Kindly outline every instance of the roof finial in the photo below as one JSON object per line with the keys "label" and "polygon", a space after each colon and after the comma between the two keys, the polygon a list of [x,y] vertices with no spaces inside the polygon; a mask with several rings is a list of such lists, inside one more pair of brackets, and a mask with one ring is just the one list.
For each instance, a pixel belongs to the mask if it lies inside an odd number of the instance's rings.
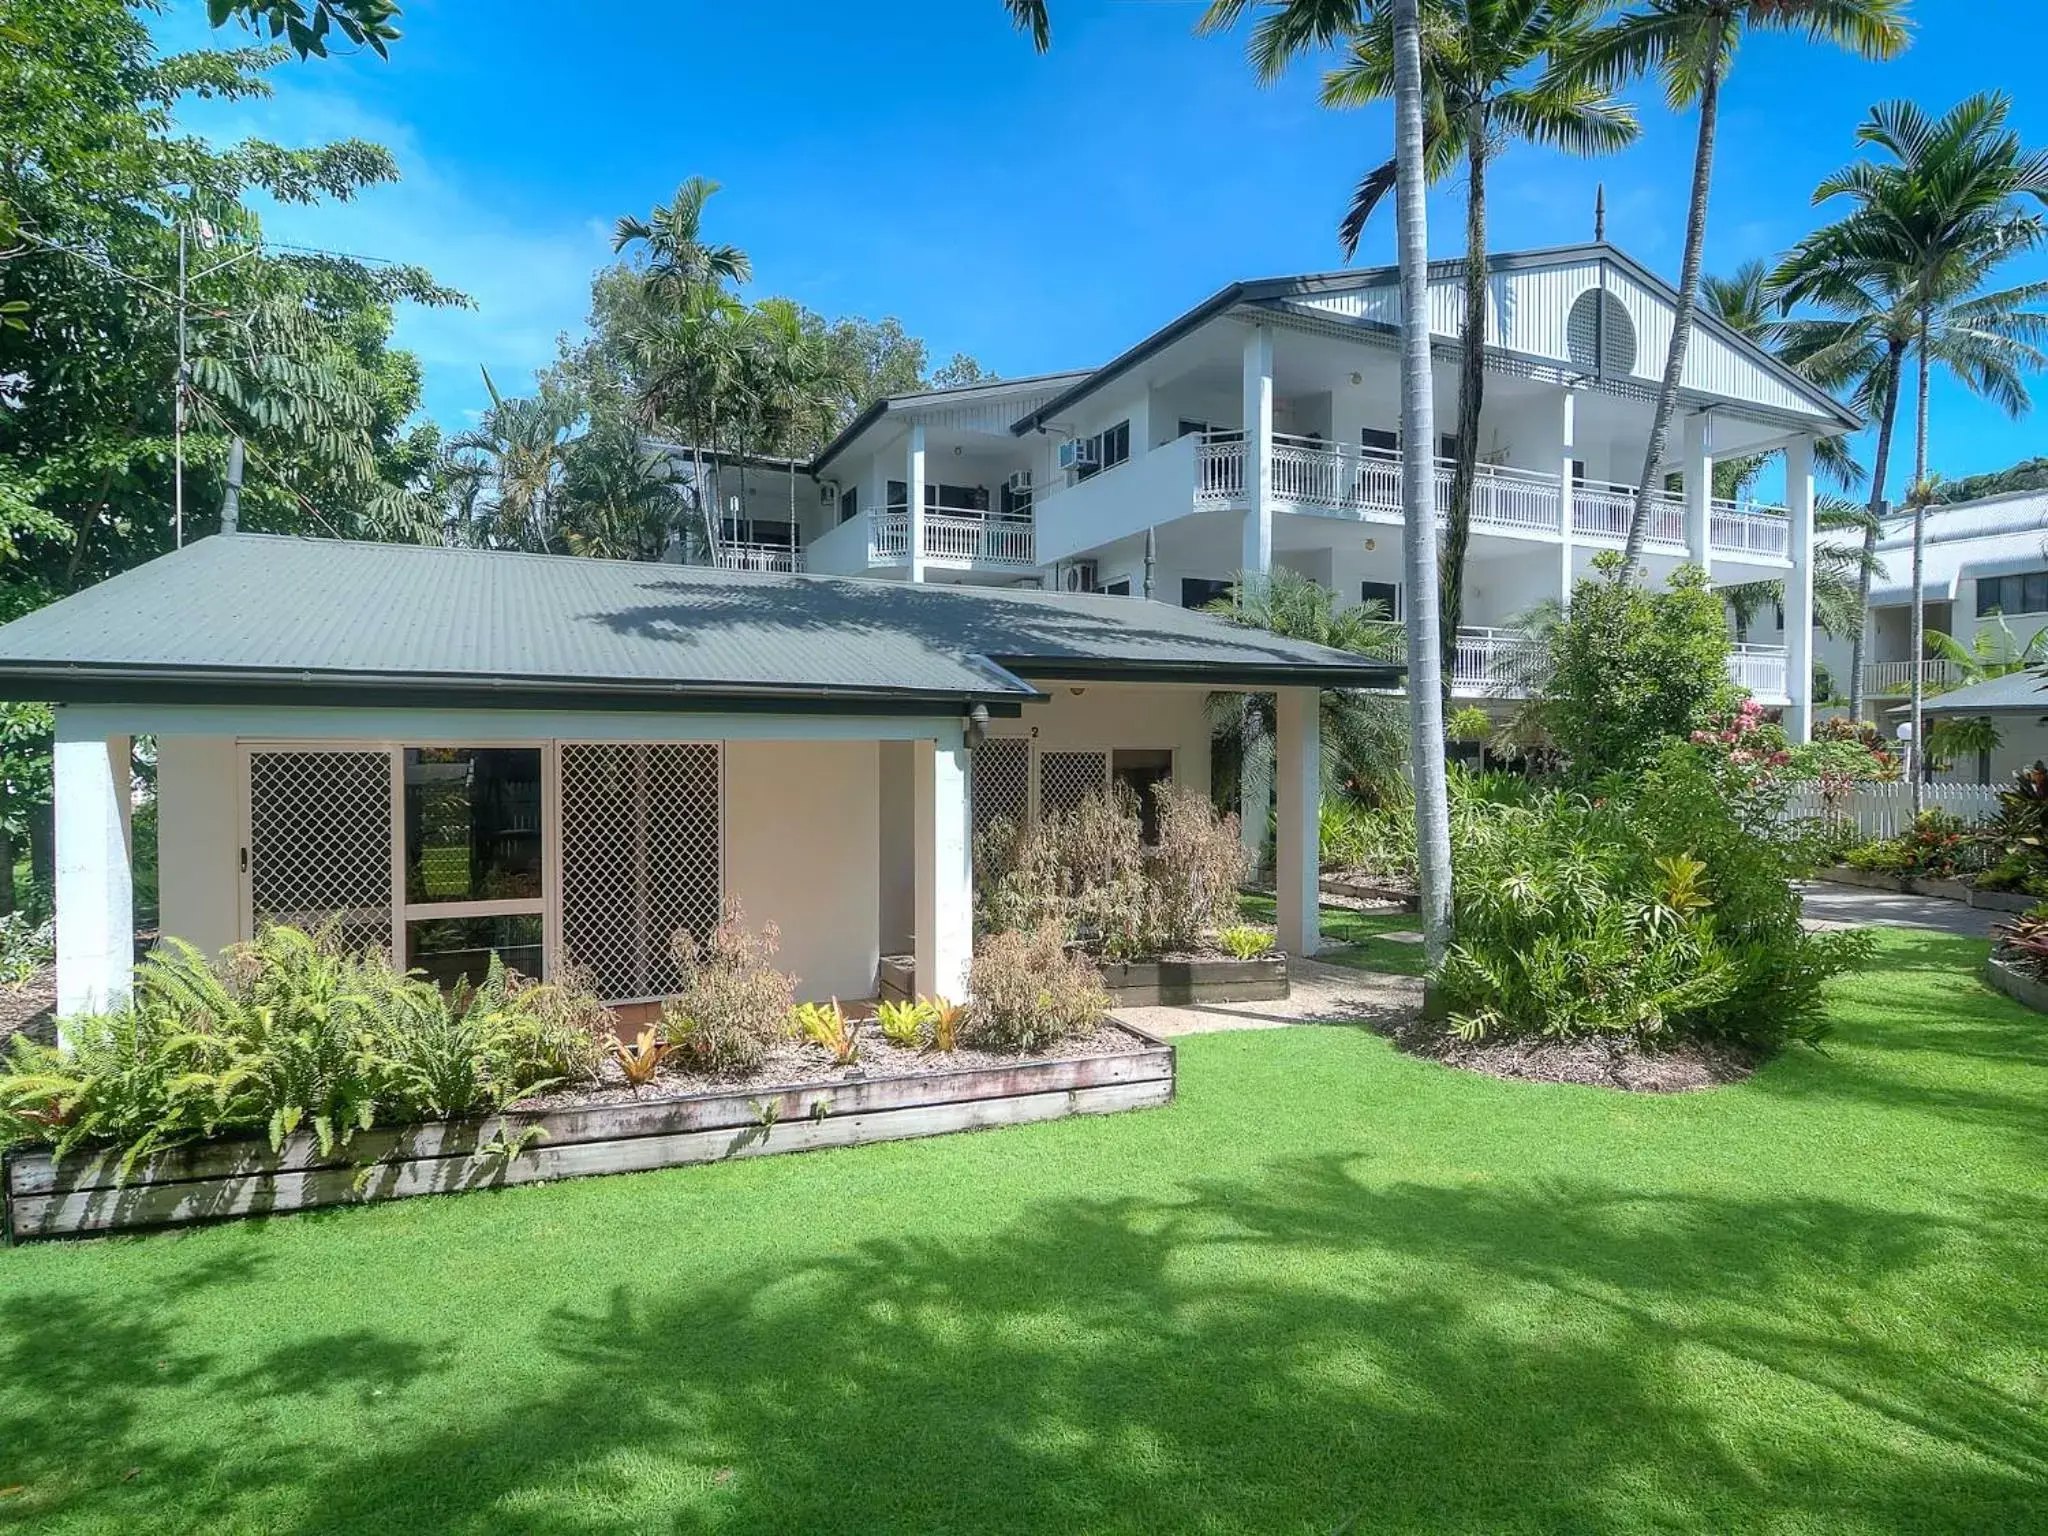
{"label": "roof finial", "polygon": [[1606,243],[1606,214],[1604,188],[1604,182],[1596,184],[1595,225],[1595,243]]}

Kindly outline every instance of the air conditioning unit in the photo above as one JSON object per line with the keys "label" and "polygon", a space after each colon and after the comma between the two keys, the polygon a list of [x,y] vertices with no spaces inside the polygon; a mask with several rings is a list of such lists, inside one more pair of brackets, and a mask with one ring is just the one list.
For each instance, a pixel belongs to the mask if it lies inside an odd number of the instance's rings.
{"label": "air conditioning unit", "polygon": [[1081,593],[1093,593],[1097,588],[1097,566],[1094,560],[1081,560],[1065,565],[1061,570],[1061,589],[1066,592]]}
{"label": "air conditioning unit", "polygon": [[1060,443],[1058,450],[1058,467],[1066,473],[1097,467],[1097,445],[1091,440],[1071,439]]}
{"label": "air conditioning unit", "polygon": [[1012,472],[1007,481],[1007,488],[1014,495],[1029,493],[1032,488],[1032,475],[1029,469]]}

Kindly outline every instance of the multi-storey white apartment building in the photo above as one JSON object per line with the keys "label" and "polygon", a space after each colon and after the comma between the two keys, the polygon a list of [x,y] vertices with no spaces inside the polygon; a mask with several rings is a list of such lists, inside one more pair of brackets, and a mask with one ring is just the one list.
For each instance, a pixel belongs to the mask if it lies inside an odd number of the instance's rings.
{"label": "multi-storey white apartment building", "polygon": [[[715,559],[732,567],[896,576],[909,580],[1043,584],[1196,606],[1226,592],[1238,574],[1287,567],[1399,617],[1403,595],[1396,271],[1379,269],[1241,282],[1222,290],[1097,369],[887,399],[865,412],[807,466],[753,464],[742,496],[730,471],[718,488],[724,531]],[[1522,638],[1514,622],[1544,600],[1562,600],[1599,550],[1619,548],[1627,527],[1676,304],[1672,289],[1611,245],[1600,244],[1493,257],[1482,458],[1455,669],[1458,691],[1481,701],[1508,695]],[[1738,649],[1734,675],[1802,736],[1811,728],[1813,443],[1859,427],[1856,415],[1741,336],[1703,316],[1691,344],[1669,461],[1659,476],[1646,564],[1655,579],[1690,561],[1719,585],[1783,579],[1788,621],[1782,644]],[[1461,339],[1461,262],[1432,269],[1430,315],[1436,343],[1439,513],[1447,506]],[[1775,451],[1786,455],[1786,505],[1735,504],[1713,497],[1714,462]]]}

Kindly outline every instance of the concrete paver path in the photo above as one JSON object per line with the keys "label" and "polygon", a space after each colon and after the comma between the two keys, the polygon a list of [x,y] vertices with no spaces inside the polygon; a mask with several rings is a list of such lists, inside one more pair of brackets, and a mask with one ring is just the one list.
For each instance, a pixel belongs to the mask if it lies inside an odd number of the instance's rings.
{"label": "concrete paver path", "polygon": [[1273,1028],[1316,1023],[1354,1023],[1398,1019],[1412,1014],[1421,1007],[1423,988],[1420,978],[1359,971],[1312,960],[1295,960],[1290,964],[1291,994],[1287,999],[1267,1002],[1131,1007],[1116,1010],[1112,1016],[1163,1037],[1227,1030]]}
{"label": "concrete paver path", "polygon": [[1987,937],[1995,924],[2007,920],[2012,914],[1976,909],[1956,901],[1811,881],[1800,886],[1808,926],[1834,928],[1873,926],[1925,928],[1963,937]]}

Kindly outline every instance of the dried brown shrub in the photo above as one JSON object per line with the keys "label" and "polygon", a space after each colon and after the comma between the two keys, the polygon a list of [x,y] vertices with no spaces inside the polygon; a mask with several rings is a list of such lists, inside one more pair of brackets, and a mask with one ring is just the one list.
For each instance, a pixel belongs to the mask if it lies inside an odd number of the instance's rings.
{"label": "dried brown shrub", "polygon": [[983,940],[970,968],[971,1007],[960,1032],[961,1044],[988,1051],[1023,1054],[1040,1051],[1095,1027],[1107,1016],[1111,1003],[1100,973],[1086,956],[1068,949],[1058,924],[1045,923],[1028,933],[1011,930],[991,934]]}
{"label": "dried brown shrub", "polygon": [[697,1066],[716,1075],[738,1076],[758,1068],[774,1046],[788,1037],[795,980],[772,965],[779,948],[779,929],[771,922],[756,932],[745,927],[744,914],[738,902],[727,902],[721,922],[702,940],[685,931],[676,933],[670,949],[680,971],[680,989],[663,1004],[662,1034]]}

